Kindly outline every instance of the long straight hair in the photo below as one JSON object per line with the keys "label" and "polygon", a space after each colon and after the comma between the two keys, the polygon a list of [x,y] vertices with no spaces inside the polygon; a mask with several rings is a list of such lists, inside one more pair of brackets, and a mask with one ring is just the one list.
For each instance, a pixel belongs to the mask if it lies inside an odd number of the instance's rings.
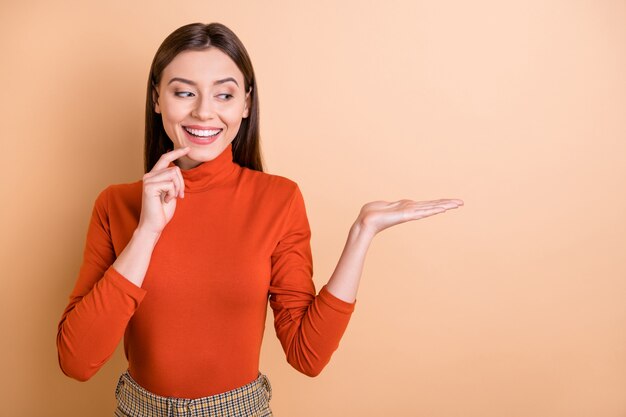
{"label": "long straight hair", "polygon": [[145,174],[151,170],[162,154],[173,150],[173,143],[164,130],[161,114],[154,112],[154,96],[158,97],[157,87],[160,81],[164,68],[180,53],[187,50],[201,51],[214,47],[219,49],[231,58],[243,74],[245,91],[250,91],[251,101],[248,117],[243,118],[238,131],[232,143],[233,151],[233,161],[244,167],[263,172],[263,165],[260,148],[258,88],[252,64],[248,54],[243,44],[233,31],[221,23],[214,22],[209,24],[197,23],[185,25],[177,29],[168,36],[159,47],[153,59],[147,84],[145,130],[144,166]]}

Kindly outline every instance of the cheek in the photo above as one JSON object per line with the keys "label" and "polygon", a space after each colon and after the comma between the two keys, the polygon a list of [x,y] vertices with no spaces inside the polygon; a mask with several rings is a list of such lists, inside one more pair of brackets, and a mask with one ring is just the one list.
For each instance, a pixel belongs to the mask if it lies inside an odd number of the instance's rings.
{"label": "cheek", "polygon": [[222,119],[229,125],[238,125],[241,123],[243,114],[243,105],[238,105],[236,106],[232,106],[226,110],[221,113]]}
{"label": "cheek", "polygon": [[185,118],[190,110],[190,105],[182,103],[177,103],[170,101],[164,101],[161,105],[161,111],[164,122],[166,120],[172,123],[175,123]]}

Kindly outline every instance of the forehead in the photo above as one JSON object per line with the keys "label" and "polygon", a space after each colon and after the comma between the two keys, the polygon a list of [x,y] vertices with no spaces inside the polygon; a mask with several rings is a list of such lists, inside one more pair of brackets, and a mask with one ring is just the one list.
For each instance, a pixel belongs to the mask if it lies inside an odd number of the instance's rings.
{"label": "forehead", "polygon": [[215,80],[225,78],[229,76],[234,77],[238,82],[240,86],[243,86],[244,78],[242,73],[232,59],[218,48],[212,47],[208,49],[200,51],[184,51],[178,54],[165,68],[161,77],[161,81],[166,84],[173,77],[180,77],[194,81],[199,84],[204,84],[209,85]]}

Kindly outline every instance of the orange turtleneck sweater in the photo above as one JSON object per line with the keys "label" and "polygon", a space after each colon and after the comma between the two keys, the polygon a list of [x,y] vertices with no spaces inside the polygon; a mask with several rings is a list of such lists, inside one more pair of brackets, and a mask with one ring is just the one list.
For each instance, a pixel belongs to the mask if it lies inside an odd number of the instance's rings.
{"label": "orange turtleneck sweater", "polygon": [[312,277],[311,234],[302,195],[297,184],[287,178],[242,167],[232,160],[231,143],[217,158],[182,172],[185,184],[185,199],[178,199],[175,214],[163,231],[156,245],[142,287],[134,285],[111,266],[129,241],[138,224],[141,209],[142,181],[108,186],[96,197],[87,233],[82,263],[75,286],[58,325],[57,343],[59,364],[66,375],[84,382],[96,373],[111,356],[122,337],[130,374],[141,386],[158,395],[186,398],[197,398],[224,392],[249,383],[257,377],[268,302],[273,310],[275,330],[290,364],[305,375],[314,376],[321,372],[338,346],[355,306],[336,297],[323,286],[317,296]]}

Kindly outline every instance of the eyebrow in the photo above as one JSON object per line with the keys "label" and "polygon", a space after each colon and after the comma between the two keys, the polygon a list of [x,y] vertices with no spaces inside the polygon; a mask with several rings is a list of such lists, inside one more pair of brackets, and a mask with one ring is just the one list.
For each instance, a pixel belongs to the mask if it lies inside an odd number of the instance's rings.
{"label": "eyebrow", "polygon": [[[188,84],[193,86],[197,86],[197,84],[193,81],[186,79],[178,77],[173,77],[168,83],[168,85],[175,81],[177,81]],[[236,80],[232,77],[228,77],[223,79],[217,80],[213,83],[215,85],[224,83],[230,81],[234,82],[239,88],[239,86]]]}

